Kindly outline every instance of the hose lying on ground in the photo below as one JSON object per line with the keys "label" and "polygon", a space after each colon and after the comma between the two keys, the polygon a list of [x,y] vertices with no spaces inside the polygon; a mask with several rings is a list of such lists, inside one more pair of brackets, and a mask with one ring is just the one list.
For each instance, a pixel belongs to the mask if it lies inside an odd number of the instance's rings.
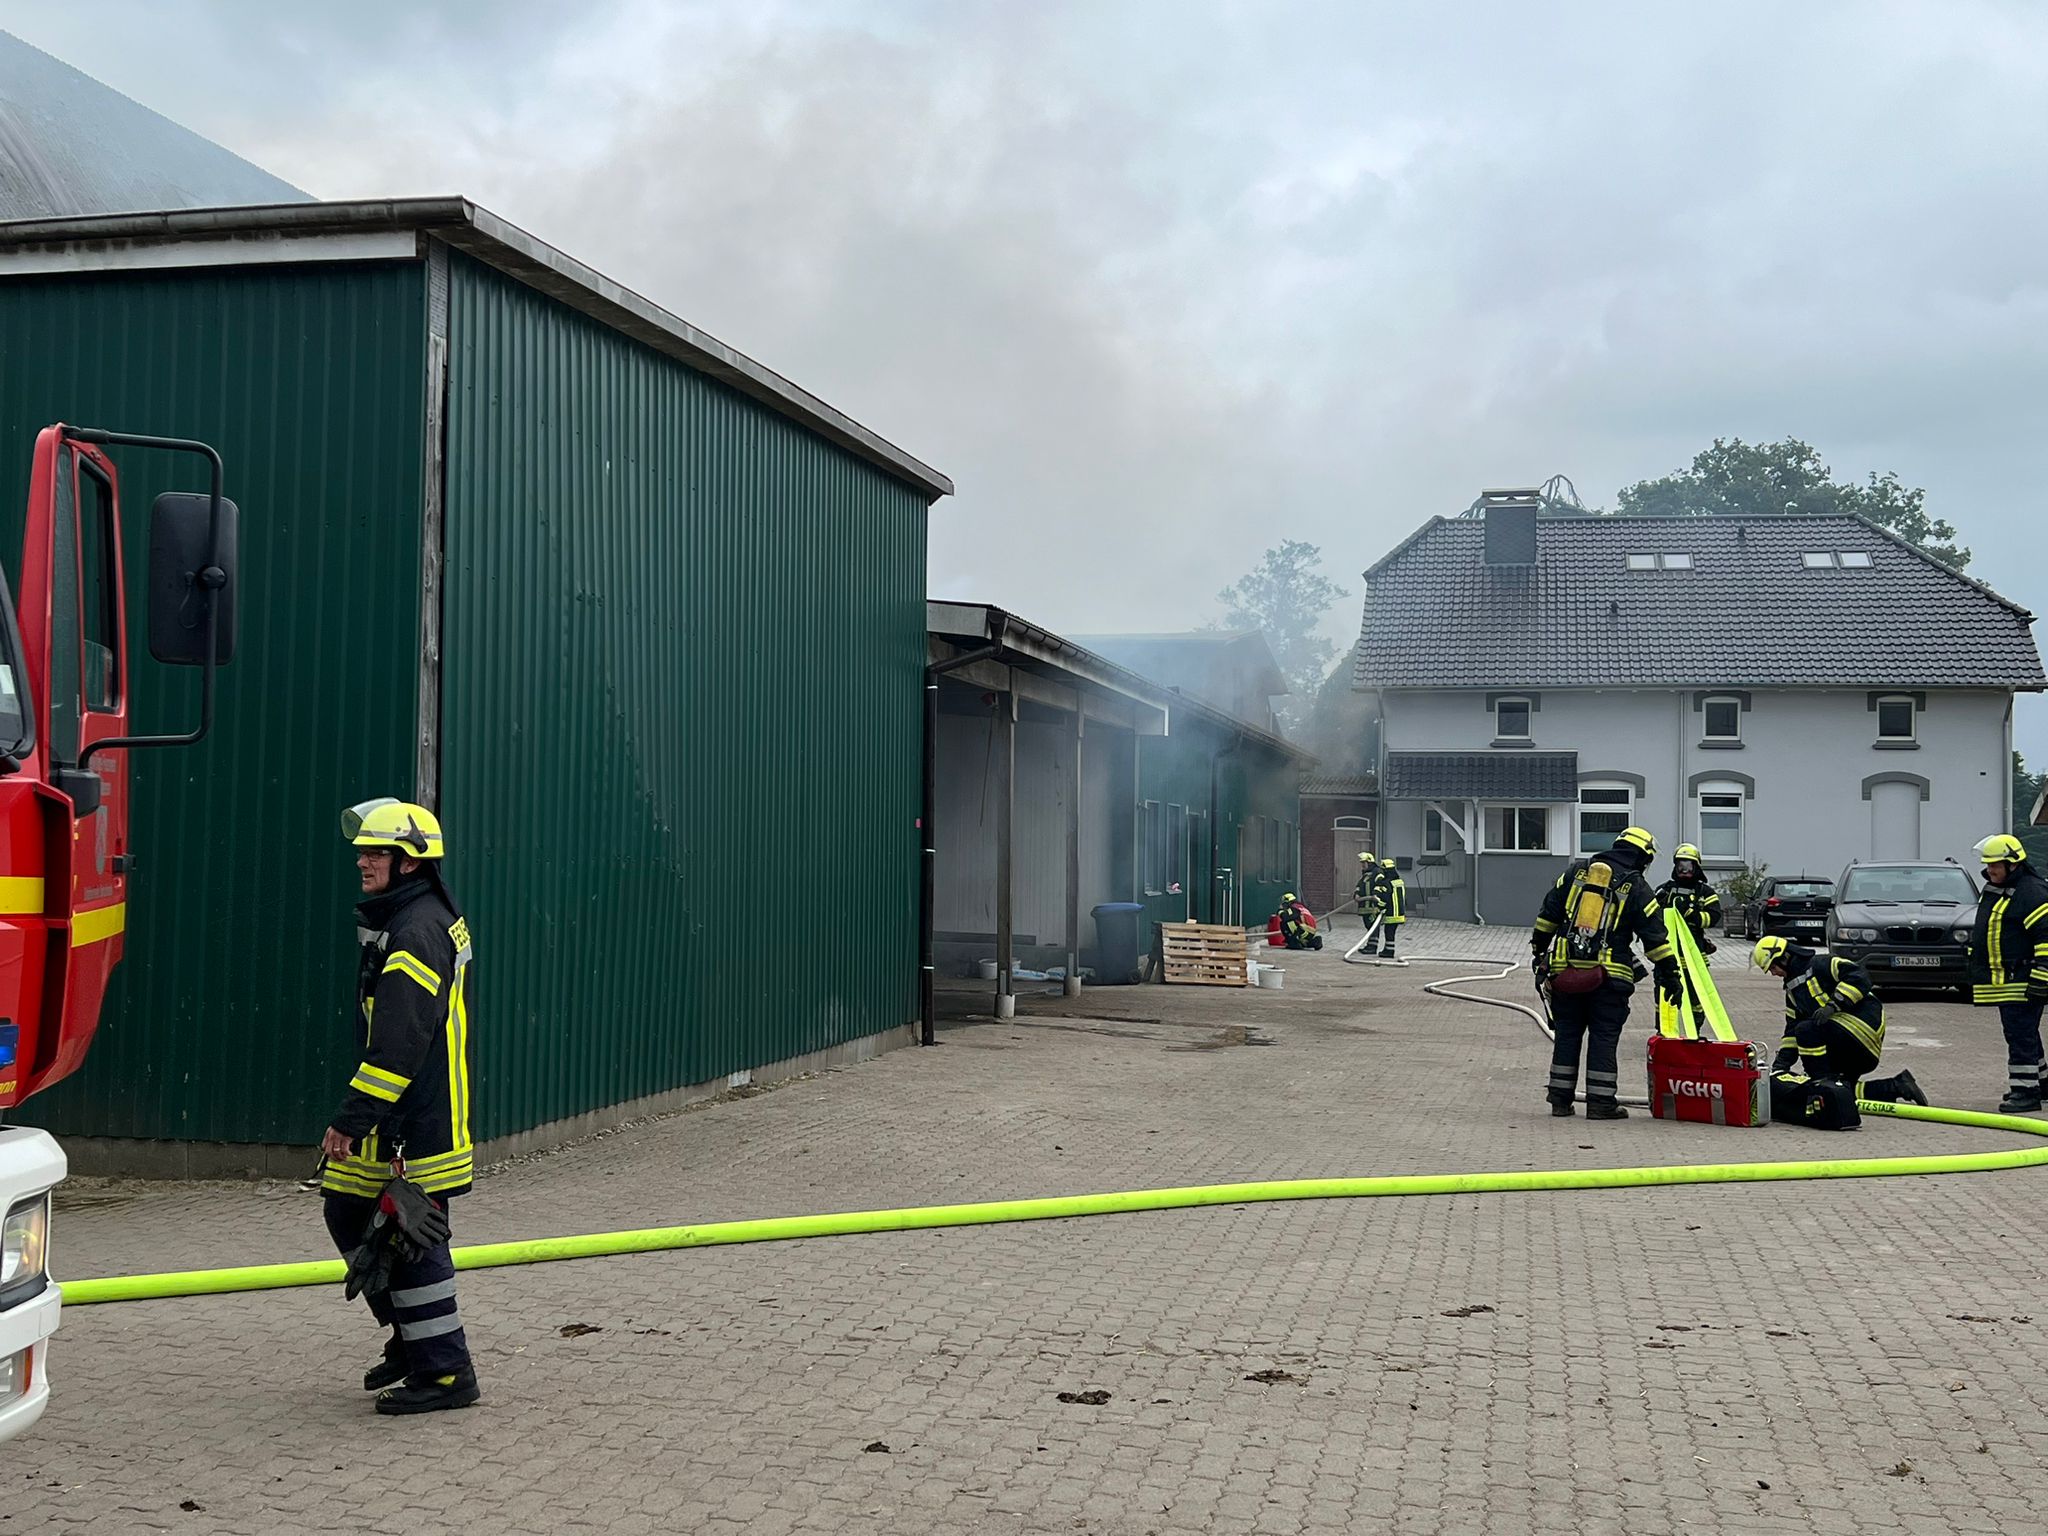
{"label": "hose lying on ground", "polygon": [[[466,1246],[451,1251],[458,1271],[699,1247],[1293,1200],[1638,1188],[1684,1185],[1985,1172],[2048,1165],[2048,1145],[2001,1152],[1623,1168],[1376,1176],[1248,1182],[707,1223]],[[333,1284],[344,1280],[343,1261],[327,1260],[83,1280],[62,1285],[63,1303],[72,1306]],[[2015,1132],[2048,1139],[2048,1119],[1858,1100],[1861,1113]],[[1552,1026],[1543,1012],[1519,1001],[1456,990],[1463,983],[1502,980],[1523,968],[1511,960],[1496,971],[1449,977],[1424,984],[1423,992],[1522,1012],[1549,1038]],[[1474,957],[1414,955],[1415,962],[1462,964]],[[1371,938],[1376,924],[1344,960]]]}

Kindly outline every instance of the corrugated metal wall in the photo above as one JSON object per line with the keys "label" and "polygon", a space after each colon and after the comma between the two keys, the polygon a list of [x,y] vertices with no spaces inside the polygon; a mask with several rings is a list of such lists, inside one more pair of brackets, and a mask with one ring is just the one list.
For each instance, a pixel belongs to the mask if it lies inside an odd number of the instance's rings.
{"label": "corrugated metal wall", "polygon": [[905,1024],[915,1012],[920,721],[927,507],[919,494],[739,395],[464,257],[452,259],[442,768],[453,877],[477,932],[478,1135],[492,1137]]}
{"label": "corrugated metal wall", "polygon": [[[335,827],[339,808],[372,793],[410,791],[417,658],[423,304],[417,265],[253,268],[14,280],[0,284],[0,532],[10,581],[18,578],[23,504],[35,429],[56,420],[207,440],[225,455],[228,493],[241,505],[239,651],[221,675],[215,733],[197,747],[133,754],[136,869],[125,951],[95,1048],[80,1073],[22,1109],[21,1119],[78,1135],[315,1143],[347,1076],[346,1016],[353,983],[353,872]],[[204,489],[198,463],[116,449],[122,479],[136,729],[186,729],[197,716],[197,674],[150,661],[142,606],[149,502],[162,489]]]}

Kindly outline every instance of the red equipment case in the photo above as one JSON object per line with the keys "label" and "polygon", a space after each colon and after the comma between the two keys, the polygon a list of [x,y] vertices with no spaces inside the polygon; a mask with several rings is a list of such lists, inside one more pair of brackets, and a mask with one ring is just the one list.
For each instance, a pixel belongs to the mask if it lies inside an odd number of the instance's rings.
{"label": "red equipment case", "polygon": [[1766,1125],[1770,1118],[1769,1078],[1765,1048],[1753,1042],[1686,1039],[1655,1035],[1648,1042],[1648,1095],[1651,1111],[1657,1118],[1749,1127]]}

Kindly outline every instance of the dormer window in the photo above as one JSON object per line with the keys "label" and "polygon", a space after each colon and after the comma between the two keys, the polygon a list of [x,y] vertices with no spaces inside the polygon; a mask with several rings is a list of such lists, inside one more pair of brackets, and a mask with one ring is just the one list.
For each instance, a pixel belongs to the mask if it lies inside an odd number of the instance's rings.
{"label": "dormer window", "polygon": [[1496,718],[1495,737],[1500,740],[1530,740],[1530,704],[1527,699],[1504,698],[1496,701],[1494,708]]}

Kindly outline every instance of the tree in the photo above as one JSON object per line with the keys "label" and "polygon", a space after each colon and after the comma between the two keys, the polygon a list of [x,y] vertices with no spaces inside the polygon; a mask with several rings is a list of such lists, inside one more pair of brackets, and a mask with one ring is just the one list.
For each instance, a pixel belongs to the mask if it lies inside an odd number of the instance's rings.
{"label": "tree", "polygon": [[1308,717],[1313,699],[1337,651],[1336,643],[1318,629],[1327,611],[1345,592],[1318,572],[1322,558],[1318,546],[1290,539],[1266,551],[1260,565],[1217,595],[1226,615],[1209,629],[1258,630],[1264,635],[1293,693],[1277,709],[1289,733],[1297,731]]}
{"label": "tree", "polygon": [[1972,554],[1957,543],[1954,525],[1926,513],[1924,488],[1905,486],[1894,472],[1871,473],[1863,485],[1836,480],[1814,447],[1794,438],[1764,445],[1718,438],[1683,471],[1629,486],[1619,493],[1617,513],[1636,516],[1765,515],[1788,513],[1846,513],[1864,517],[1955,569],[1965,569]]}
{"label": "tree", "polygon": [[2012,755],[2014,832],[2028,851],[2029,860],[2039,870],[2048,870],[2048,827],[2031,826],[2028,821],[2035,800],[2041,790],[2044,776],[2029,772],[2019,751],[2015,750]]}

